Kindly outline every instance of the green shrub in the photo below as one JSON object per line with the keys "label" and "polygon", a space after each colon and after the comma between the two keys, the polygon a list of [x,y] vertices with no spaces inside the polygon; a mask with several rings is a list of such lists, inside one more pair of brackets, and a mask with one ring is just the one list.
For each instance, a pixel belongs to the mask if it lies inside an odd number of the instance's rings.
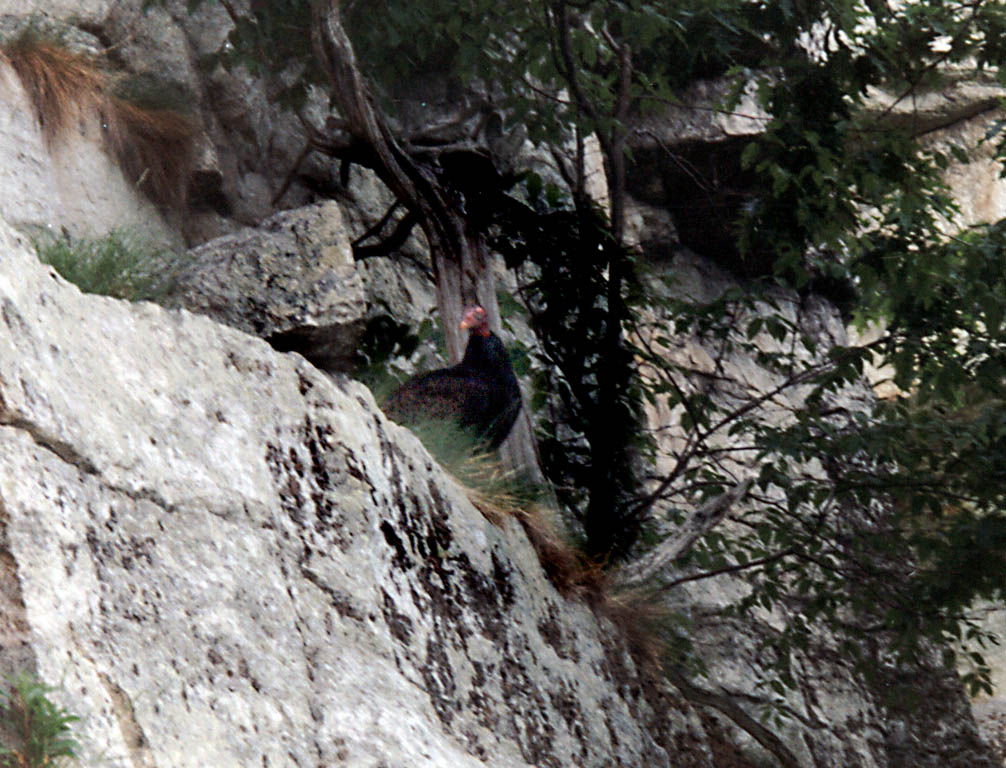
{"label": "green shrub", "polygon": [[52,266],[62,276],[79,287],[83,292],[106,295],[131,301],[156,300],[164,296],[171,287],[177,255],[165,249],[156,248],[122,231],[112,231],[101,238],[72,238],[66,235],[60,237],[45,235],[34,238],[34,245],[41,261]]}
{"label": "green shrub", "polygon": [[80,719],[50,701],[48,696],[54,689],[26,674],[10,680],[10,690],[0,689],[0,719],[4,728],[14,736],[16,743],[13,747],[0,746],[0,766],[7,768],[38,768],[57,765],[62,758],[75,758],[80,746],[72,737],[70,725]]}

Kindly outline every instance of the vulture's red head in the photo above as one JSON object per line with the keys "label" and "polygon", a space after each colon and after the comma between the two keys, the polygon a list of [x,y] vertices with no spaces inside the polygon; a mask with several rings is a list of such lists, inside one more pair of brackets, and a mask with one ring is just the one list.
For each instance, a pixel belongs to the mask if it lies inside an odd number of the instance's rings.
{"label": "vulture's red head", "polygon": [[468,329],[472,332],[487,338],[490,333],[487,314],[485,310],[480,306],[474,306],[465,311],[460,324],[462,330]]}

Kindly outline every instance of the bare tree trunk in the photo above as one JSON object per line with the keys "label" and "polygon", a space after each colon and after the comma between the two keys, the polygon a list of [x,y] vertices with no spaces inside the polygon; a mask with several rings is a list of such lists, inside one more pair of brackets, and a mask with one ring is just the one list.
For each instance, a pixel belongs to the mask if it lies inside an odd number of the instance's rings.
{"label": "bare tree trunk", "polygon": [[459,360],[465,346],[459,330],[450,318],[460,318],[465,288],[463,278],[466,266],[474,267],[463,220],[443,194],[433,174],[412,160],[400,146],[381,114],[374,107],[372,97],[360,71],[351,42],[341,22],[339,0],[315,0],[313,7],[313,41],[316,53],[332,84],[334,93],[353,139],[373,153],[372,166],[381,179],[404,206],[416,214],[429,244],[435,273],[437,277],[438,300],[451,362]]}
{"label": "bare tree trunk", "polygon": [[465,307],[478,304],[486,310],[491,328],[496,331],[500,331],[501,321],[495,287],[495,282],[489,262],[484,239],[478,232],[474,232],[459,215],[459,223],[464,229],[464,246],[461,250],[459,259],[446,258],[442,252],[434,251],[434,265],[437,282],[438,305],[445,325],[452,325],[452,334],[448,335],[448,352],[451,363],[461,360],[467,339],[460,331],[458,326]]}
{"label": "bare tree trunk", "polygon": [[[401,203],[417,217],[429,244],[437,287],[438,302],[450,362],[455,363],[461,359],[467,340],[460,330],[459,324],[465,305],[481,304],[487,312],[491,327],[498,332],[501,322],[494,281],[481,232],[473,230],[457,204],[444,192],[433,171],[410,157],[402,148],[374,104],[358,65],[352,44],[341,22],[339,0],[313,0],[313,43],[318,57],[332,84],[334,94],[353,140],[372,155],[369,164]],[[527,471],[537,478],[541,477],[526,409],[501,451],[501,457],[508,466]]]}

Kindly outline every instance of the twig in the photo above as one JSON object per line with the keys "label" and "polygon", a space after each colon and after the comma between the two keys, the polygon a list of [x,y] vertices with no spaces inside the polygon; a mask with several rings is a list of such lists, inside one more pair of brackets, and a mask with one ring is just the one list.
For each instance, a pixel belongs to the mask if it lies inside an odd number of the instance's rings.
{"label": "twig", "polygon": [[697,687],[689,681],[679,672],[672,668],[666,668],[665,673],[671,681],[689,701],[716,709],[747,733],[764,748],[774,756],[784,768],[799,768],[800,764],[796,757],[777,736],[738,706],[730,696]]}

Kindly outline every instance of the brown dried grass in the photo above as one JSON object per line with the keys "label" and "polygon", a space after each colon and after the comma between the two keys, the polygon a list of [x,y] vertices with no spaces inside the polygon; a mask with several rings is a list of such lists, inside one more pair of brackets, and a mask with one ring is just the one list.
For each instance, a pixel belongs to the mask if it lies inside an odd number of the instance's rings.
{"label": "brown dried grass", "polygon": [[44,40],[34,33],[25,32],[5,45],[4,52],[25,88],[33,107],[36,118],[46,141],[53,142],[67,129],[73,117],[78,116],[82,110],[99,104],[103,101],[108,82],[107,74],[91,57],[68,50],[57,43]]}
{"label": "brown dried grass", "polygon": [[540,508],[536,507],[525,511],[518,518],[536,551],[540,562],[550,580],[564,597],[582,600],[595,608],[601,608],[606,600],[608,575],[602,563],[592,560],[564,539]]}
{"label": "brown dried grass", "polygon": [[663,662],[669,651],[667,625],[673,622],[663,601],[651,591],[642,588],[615,591],[609,588],[605,593],[605,600],[599,609],[619,630],[626,642],[631,656],[640,668],[651,673],[658,674],[663,670]]}
{"label": "brown dried grass", "polygon": [[194,157],[195,124],[189,116],[172,110],[141,108],[115,97],[110,97],[105,115],[106,142],[116,160],[128,178],[154,202],[172,208],[179,208],[184,205]]}
{"label": "brown dried grass", "polygon": [[194,157],[195,123],[189,115],[174,110],[140,107],[111,94],[111,77],[104,67],[92,57],[67,50],[57,41],[49,40],[30,30],[4,45],[4,53],[26,89],[44,138],[51,145],[67,132],[73,119],[89,109],[95,110],[101,119],[106,147],[119,165],[127,179],[159,206],[178,209],[184,205]]}
{"label": "brown dried grass", "polygon": [[490,454],[479,454],[466,459],[456,474],[468,498],[489,522],[499,527],[508,518],[516,519],[524,529],[550,581],[566,597],[583,599],[592,604],[602,599],[605,575],[602,564],[592,562],[563,538],[542,505],[509,490],[515,483],[515,474],[504,469],[497,458]]}
{"label": "brown dried grass", "polygon": [[612,573],[607,563],[590,559],[564,538],[544,507],[505,490],[506,484],[512,478],[492,455],[478,455],[464,461],[462,486],[469,499],[488,521],[498,527],[507,519],[516,519],[525,531],[549,580],[564,597],[585,602],[599,615],[611,621],[625,641],[630,654],[640,669],[652,676],[660,675],[668,650],[666,626],[671,620],[662,600],[645,588],[616,588]]}

